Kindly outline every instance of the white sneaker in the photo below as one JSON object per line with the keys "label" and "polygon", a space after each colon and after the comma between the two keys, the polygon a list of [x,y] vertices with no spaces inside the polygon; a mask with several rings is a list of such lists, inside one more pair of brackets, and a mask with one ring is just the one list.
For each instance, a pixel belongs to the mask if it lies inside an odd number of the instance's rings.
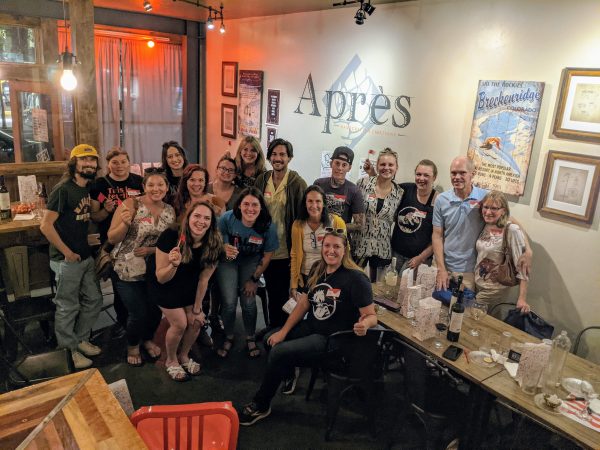
{"label": "white sneaker", "polygon": [[87,356],[95,356],[99,355],[101,352],[101,348],[92,344],[88,341],[83,341],[78,344],[78,350],[82,353]]}
{"label": "white sneaker", "polygon": [[87,368],[91,366],[93,362],[78,351],[72,351],[72,358],[74,365],[75,369],[83,369]]}

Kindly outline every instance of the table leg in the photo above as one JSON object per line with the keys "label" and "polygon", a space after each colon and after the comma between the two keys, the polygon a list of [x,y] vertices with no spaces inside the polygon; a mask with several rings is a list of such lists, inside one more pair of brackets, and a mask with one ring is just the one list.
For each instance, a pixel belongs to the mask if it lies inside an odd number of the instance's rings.
{"label": "table leg", "polygon": [[460,434],[459,443],[459,449],[480,449],[482,441],[485,436],[491,408],[494,397],[482,388],[476,385],[472,384],[469,390],[468,403],[468,407]]}

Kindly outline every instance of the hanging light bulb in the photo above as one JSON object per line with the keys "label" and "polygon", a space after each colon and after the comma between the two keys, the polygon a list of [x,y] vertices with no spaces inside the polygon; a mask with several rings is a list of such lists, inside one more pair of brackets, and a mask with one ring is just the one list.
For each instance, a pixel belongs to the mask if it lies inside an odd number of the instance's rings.
{"label": "hanging light bulb", "polygon": [[221,22],[220,28],[219,30],[221,34],[224,34],[226,31],[225,27],[223,22]]}
{"label": "hanging light bulb", "polygon": [[206,25],[207,29],[211,30],[215,28],[215,26],[212,17],[209,17],[207,20]]}
{"label": "hanging light bulb", "polygon": [[77,80],[73,72],[73,67],[75,63],[75,56],[66,49],[61,55],[63,70],[60,80],[60,84],[66,91],[70,91],[74,90],[77,86]]}

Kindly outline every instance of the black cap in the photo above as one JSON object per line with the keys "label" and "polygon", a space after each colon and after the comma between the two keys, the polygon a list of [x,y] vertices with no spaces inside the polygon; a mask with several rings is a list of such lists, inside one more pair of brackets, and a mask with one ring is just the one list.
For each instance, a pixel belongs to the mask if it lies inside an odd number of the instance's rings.
{"label": "black cap", "polygon": [[339,159],[348,162],[351,166],[354,158],[354,154],[353,151],[349,148],[344,146],[340,146],[335,149],[332,156],[331,157],[332,161],[334,159]]}

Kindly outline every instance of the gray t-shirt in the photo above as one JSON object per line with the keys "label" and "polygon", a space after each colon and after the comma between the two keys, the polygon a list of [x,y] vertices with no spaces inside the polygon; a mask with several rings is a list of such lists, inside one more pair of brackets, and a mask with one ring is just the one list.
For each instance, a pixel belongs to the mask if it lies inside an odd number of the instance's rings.
{"label": "gray t-shirt", "polygon": [[313,184],[322,188],[326,195],[326,201],[329,213],[335,214],[341,217],[347,223],[351,222],[353,214],[359,214],[366,213],[362,196],[357,186],[353,183],[347,180],[342,186],[336,187],[332,186],[330,177],[316,179]]}

